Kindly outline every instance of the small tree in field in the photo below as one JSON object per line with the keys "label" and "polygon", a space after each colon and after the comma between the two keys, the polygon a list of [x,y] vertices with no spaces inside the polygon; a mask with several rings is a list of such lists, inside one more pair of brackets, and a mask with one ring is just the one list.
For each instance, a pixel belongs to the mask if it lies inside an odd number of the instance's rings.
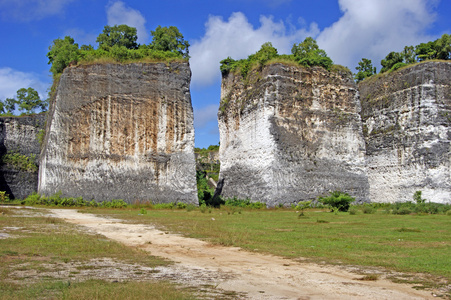
{"label": "small tree in field", "polygon": [[337,209],[340,211],[344,211],[344,212],[348,211],[349,208],[351,203],[355,201],[355,198],[351,197],[349,194],[338,191],[333,191],[335,192],[330,192],[330,196],[326,197],[320,197],[319,196],[318,201],[326,205],[330,205],[332,209]]}

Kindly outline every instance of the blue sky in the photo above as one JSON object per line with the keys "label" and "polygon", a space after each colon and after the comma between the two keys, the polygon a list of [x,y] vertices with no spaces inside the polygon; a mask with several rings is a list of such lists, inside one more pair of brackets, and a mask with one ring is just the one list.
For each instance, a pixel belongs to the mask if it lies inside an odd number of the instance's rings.
{"label": "blue sky", "polygon": [[175,0],[170,1],[94,0],[0,0],[0,32],[2,40],[0,48],[0,100],[14,96],[19,88],[30,86],[38,90],[42,98],[46,97],[46,92],[52,83],[46,54],[53,40],[68,35],[72,36],[79,45],[88,44],[96,45],[95,40],[106,25],[125,24],[138,28],[138,42],[150,43],[150,31],[159,26],[177,26],[184,36],[190,43],[190,63],[192,70],[191,94],[195,115],[196,147],[204,147],[220,142],[216,116],[220,98],[220,82],[219,61],[229,56],[235,59],[244,58],[257,51],[264,42],[270,41],[281,53],[289,53],[293,44],[301,42],[308,36],[314,37],[321,48],[325,50],[335,63],[345,65],[353,71],[362,57],[369,58],[379,70],[381,60],[391,51],[400,51],[407,45],[414,45],[436,39],[444,33],[451,34],[451,1],[447,0],[275,0]]}

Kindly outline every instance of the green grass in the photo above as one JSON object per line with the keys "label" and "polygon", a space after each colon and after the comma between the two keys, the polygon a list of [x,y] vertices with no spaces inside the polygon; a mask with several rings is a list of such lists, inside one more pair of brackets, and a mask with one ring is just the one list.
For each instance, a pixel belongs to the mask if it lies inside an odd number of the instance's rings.
{"label": "green grass", "polygon": [[310,258],[312,261],[367,266],[375,266],[403,272],[420,272],[451,279],[451,217],[446,215],[394,215],[381,213],[365,214],[334,213],[311,210],[305,212],[306,217],[300,217],[292,210],[234,210],[222,208],[210,210],[212,213],[202,213],[196,210],[190,212],[178,210],[149,210],[146,215],[138,215],[138,210],[129,209],[121,210],[90,210],[94,213],[104,213],[135,222],[156,224],[170,231],[179,232],[191,237],[207,239],[211,242],[229,246],[238,246],[251,251],[257,251],[292,258]]}
{"label": "green grass", "polygon": [[52,282],[40,282],[29,285],[26,289],[19,286],[0,283],[0,299],[4,300],[15,299],[35,299],[37,295],[42,296],[42,299],[72,299],[76,300],[107,299],[156,299],[167,300],[190,299],[197,299],[188,293],[181,290],[166,282],[157,283],[151,282],[109,282],[102,280],[88,280],[83,282],[56,281]]}
{"label": "green grass", "polygon": [[152,256],[141,250],[128,247],[99,235],[83,233],[74,225],[69,224],[59,219],[45,216],[36,216],[36,209],[31,213],[11,208],[2,208],[0,215],[0,228],[3,233],[8,233],[11,238],[0,239],[0,299],[33,299],[37,298],[54,299],[195,299],[191,294],[165,282],[146,281],[142,282],[112,282],[100,279],[84,281],[49,277],[12,276],[14,271],[23,271],[32,273],[53,272],[58,268],[64,268],[63,263],[84,263],[76,269],[89,269],[91,260],[100,259],[110,259],[115,262],[151,267],[169,265],[168,261]]}

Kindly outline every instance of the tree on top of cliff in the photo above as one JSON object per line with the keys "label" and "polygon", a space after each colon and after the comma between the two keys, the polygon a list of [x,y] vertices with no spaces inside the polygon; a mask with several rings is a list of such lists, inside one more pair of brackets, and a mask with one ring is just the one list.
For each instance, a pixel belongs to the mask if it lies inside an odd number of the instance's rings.
{"label": "tree on top of cliff", "polygon": [[53,66],[49,69],[55,76],[63,72],[66,67],[72,64],[76,65],[80,62],[118,62],[123,63],[147,60],[152,61],[158,61],[185,60],[189,58],[189,42],[185,41],[183,36],[179,31],[177,27],[164,27],[158,26],[156,30],[151,32],[153,36],[153,41],[148,45],[138,45],[137,40],[136,29],[125,25],[117,25],[113,26],[105,26],[103,32],[96,38],[100,46],[96,49],[90,45],[82,45],[80,49],[72,37],[67,36],[63,39],[57,38],[49,48],[47,55],[49,62]]}
{"label": "tree on top of cliff", "polygon": [[258,51],[254,54],[250,56],[250,60],[254,60],[260,62],[258,63],[263,64],[265,63],[271,59],[276,57],[278,56],[278,52],[276,48],[274,47],[273,46],[271,42],[265,42],[261,47],[259,51]]}
{"label": "tree on top of cliff", "polygon": [[49,58],[48,64],[52,64],[50,71],[54,74],[62,73],[63,70],[71,63],[77,63],[80,58],[80,51],[77,44],[71,36],[67,36],[63,39],[59,38],[53,41],[53,44],[49,47],[49,51],[47,54],[48,60]]}
{"label": "tree on top of cliff", "polygon": [[119,47],[123,46],[128,49],[137,49],[139,45],[137,43],[137,32],[136,28],[132,27],[122,24],[123,25],[105,26],[103,32],[97,37],[96,42],[98,42],[100,48],[107,49],[112,47],[116,45]]}
{"label": "tree on top of cliff", "polygon": [[333,63],[333,61],[327,56],[326,52],[318,47],[316,40],[308,36],[303,42],[298,44],[294,44],[292,48],[292,53],[299,64],[306,66],[321,66],[328,70],[329,70]]}
{"label": "tree on top of cliff", "polygon": [[180,54],[183,58],[189,58],[189,42],[184,40],[184,36],[180,33],[178,28],[174,26],[166,27],[158,26],[155,31],[151,31],[152,39],[152,43],[149,45],[151,49],[162,51],[167,51],[176,53]]}
{"label": "tree on top of cliff", "polygon": [[271,61],[275,62],[290,63],[290,64],[297,63],[306,67],[317,66],[321,66],[330,71],[333,64],[331,59],[327,55],[325,51],[319,48],[314,38],[308,37],[301,43],[293,45],[292,51],[292,55],[279,55],[277,49],[273,47],[272,42],[267,42],[262,45],[259,51],[254,54],[249,55],[247,59],[235,60],[229,57],[220,61],[220,69],[222,74],[225,75],[232,71],[240,71],[242,77],[246,78],[250,69],[260,67]]}
{"label": "tree on top of cliff", "polygon": [[421,43],[416,46],[406,46],[403,51],[399,52],[391,52],[380,62],[383,67],[380,72],[383,73],[389,71],[393,71],[398,69],[403,66],[404,66],[418,62],[422,62],[428,60],[438,59],[443,60],[451,60],[451,35],[443,34],[442,37],[434,41],[430,41],[426,43]]}
{"label": "tree on top of cliff", "polygon": [[355,68],[358,72],[355,76],[356,81],[359,82],[366,78],[371,76],[377,73],[376,71],[376,67],[373,67],[372,62],[370,59],[362,58],[362,60],[358,63],[358,67]]}

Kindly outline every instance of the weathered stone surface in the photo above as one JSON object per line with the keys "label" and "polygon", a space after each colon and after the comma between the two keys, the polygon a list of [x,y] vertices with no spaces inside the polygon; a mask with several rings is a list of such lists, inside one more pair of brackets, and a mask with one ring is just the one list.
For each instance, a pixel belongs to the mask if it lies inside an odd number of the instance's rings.
{"label": "weathered stone surface", "polygon": [[[36,115],[17,117],[0,117],[0,154],[2,158],[6,154],[19,154],[28,157],[30,161],[34,161],[38,165],[40,152],[40,144],[38,140],[38,136],[41,130],[44,130],[45,124],[46,114],[38,114]],[[8,164],[2,163],[0,167],[0,190],[5,192],[13,199],[22,199],[37,191],[38,183],[38,171],[26,170],[14,164]]]}
{"label": "weathered stone surface", "polygon": [[377,202],[412,201],[412,197],[415,191],[421,190],[424,198],[434,202],[451,203],[451,195],[450,143],[451,135],[450,129],[451,115],[451,62],[426,62],[387,75],[364,81],[359,84],[362,107],[362,117],[366,142],[368,171],[371,200]]}
{"label": "weathered stone surface", "polygon": [[191,72],[188,63],[160,63],[148,64],[141,63],[124,65],[114,64],[102,64],[67,68],[62,75],[56,93],[56,99],[50,109],[48,127],[40,169],[39,192],[49,195],[61,191],[66,196],[81,196],[86,199],[104,200],[121,199],[130,202],[137,200],[151,200],[155,203],[162,202],[176,202],[197,203],[197,196],[195,170],[193,114],[189,89]]}
{"label": "weathered stone surface", "polygon": [[270,206],[293,203],[303,200],[311,200],[330,191],[337,190],[350,193],[360,201],[368,201],[368,182],[365,170],[365,146],[362,131],[358,93],[351,74],[330,72],[318,67],[308,69],[280,64],[272,64],[259,71],[253,70],[245,81],[241,76],[232,74],[225,75],[222,80],[221,103],[218,115],[220,135],[220,154],[221,168],[220,181],[223,180],[222,195],[226,197],[250,198],[251,200],[265,202]]}

